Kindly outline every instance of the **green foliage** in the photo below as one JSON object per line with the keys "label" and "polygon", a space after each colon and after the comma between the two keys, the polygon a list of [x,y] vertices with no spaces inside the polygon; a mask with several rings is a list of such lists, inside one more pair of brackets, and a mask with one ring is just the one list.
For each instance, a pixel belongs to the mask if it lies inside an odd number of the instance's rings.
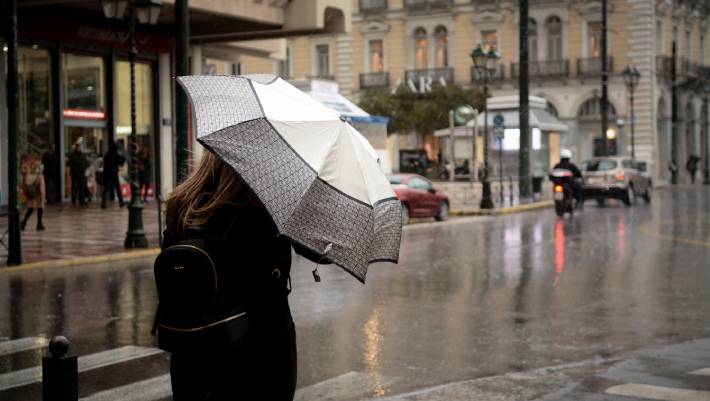
{"label": "green foliage", "polygon": [[388,132],[405,132],[413,130],[423,134],[430,133],[437,129],[445,128],[449,125],[448,116],[449,110],[453,110],[462,105],[467,104],[482,111],[484,101],[482,92],[474,89],[466,89],[456,85],[443,86],[439,85],[432,86],[432,91],[425,94],[417,94],[402,84],[393,94],[387,88],[366,90],[363,94],[358,105],[370,114],[389,117]]}

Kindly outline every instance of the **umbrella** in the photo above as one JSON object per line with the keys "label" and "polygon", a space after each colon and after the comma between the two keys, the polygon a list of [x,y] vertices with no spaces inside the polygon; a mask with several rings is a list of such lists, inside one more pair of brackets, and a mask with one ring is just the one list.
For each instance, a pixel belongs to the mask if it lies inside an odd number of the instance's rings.
{"label": "umbrella", "polygon": [[376,152],[363,136],[341,117],[338,112],[319,103],[287,82],[273,75],[252,75],[248,76],[187,76],[177,78],[188,95],[194,112],[197,140],[231,166],[258,197],[272,218],[280,234],[307,248],[339,266],[364,283],[368,264],[379,261],[398,262],[401,233],[401,206],[378,163]]}

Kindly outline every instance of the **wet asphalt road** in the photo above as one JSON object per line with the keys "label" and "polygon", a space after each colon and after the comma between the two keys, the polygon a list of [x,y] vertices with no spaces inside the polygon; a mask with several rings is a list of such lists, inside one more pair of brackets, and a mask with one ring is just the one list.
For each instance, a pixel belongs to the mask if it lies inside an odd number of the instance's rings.
{"label": "wet asphalt road", "polygon": [[[586,392],[602,391],[609,382],[601,371],[642,351],[710,337],[710,187],[686,187],[675,191],[657,190],[650,206],[640,200],[631,208],[615,203],[601,209],[591,204],[573,218],[557,219],[551,209],[505,216],[462,218],[443,223],[418,223],[405,229],[399,265],[379,264],[371,266],[365,287],[335,267],[319,267],[323,281],[315,284],[311,274],[314,264],[296,257],[293,269],[293,292],[290,298],[298,335],[299,361],[297,400],[359,400],[383,396],[417,400],[458,399],[453,394],[437,398],[426,389],[455,388],[456,383],[476,383],[483,378],[501,378],[503,384],[514,372],[538,372],[546,366],[570,367],[574,370],[556,388],[549,368],[542,375],[537,393],[523,396],[511,385],[501,386],[502,399],[570,399],[553,396],[571,383],[584,382]],[[0,400],[40,400],[41,388],[33,383],[36,373],[16,373],[41,364],[41,338],[63,333],[71,339],[74,353],[83,356],[134,345],[147,348],[123,348],[127,355],[86,362],[80,377],[80,396],[92,399],[117,399],[117,387],[135,399],[169,399],[164,392],[167,355],[153,352],[154,341],[150,334],[156,298],[150,260],[100,265],[0,273]],[[697,352],[710,353],[710,347],[700,345]],[[474,399],[471,388],[461,399]],[[141,398],[136,395],[147,389],[153,393]],[[28,341],[38,345],[21,348]],[[661,368],[649,370],[662,376]]]}

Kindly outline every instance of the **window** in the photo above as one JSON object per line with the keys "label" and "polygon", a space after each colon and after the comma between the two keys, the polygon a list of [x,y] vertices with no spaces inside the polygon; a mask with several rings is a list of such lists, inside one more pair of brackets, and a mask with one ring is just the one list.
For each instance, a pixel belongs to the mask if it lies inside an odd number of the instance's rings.
{"label": "window", "polygon": [[414,38],[415,44],[415,69],[428,69],[428,43],[427,34],[425,29],[420,27],[415,30]]}
{"label": "window", "polygon": [[529,19],[528,24],[528,51],[529,61],[533,61],[533,62],[538,60],[538,49],[537,26],[537,22],[533,19]]}
{"label": "window", "polygon": [[[32,160],[39,160],[43,152],[48,149],[49,145],[54,143],[51,100],[52,96],[51,73],[50,67],[51,59],[49,51],[40,48],[20,46],[18,50],[18,85],[19,89],[18,96],[19,152],[20,162],[23,167]],[[47,197],[56,195],[47,193]]]}
{"label": "window", "polygon": [[442,26],[438,26],[435,30],[435,67],[439,68],[448,67],[448,41],[447,32],[446,28]]}
{"label": "window", "polygon": [[384,58],[383,39],[377,39],[375,40],[369,40],[369,66],[370,72],[376,73],[380,73],[384,71]]}
{"label": "window", "polygon": [[685,57],[689,62],[692,58],[692,35],[690,30],[686,30],[685,35]]}
{"label": "window", "polygon": [[279,62],[279,76],[283,78],[291,78],[291,47],[287,45],[285,51],[285,59]]}
{"label": "window", "polygon": [[705,35],[701,33],[699,40],[699,45],[700,51],[699,58],[699,62],[701,65],[705,65],[705,45],[706,47],[705,39]]}
{"label": "window", "polygon": [[613,160],[603,159],[597,159],[595,160],[591,160],[583,162],[583,170],[588,172],[605,171],[613,170],[617,168],[617,162]]}
{"label": "window", "polygon": [[559,17],[554,16],[549,18],[546,23],[547,35],[547,60],[562,60],[562,23]]}
{"label": "window", "polygon": [[315,46],[316,54],[316,76],[322,78],[326,78],[330,77],[330,48],[329,44],[319,44]]}
{"label": "window", "polygon": [[483,50],[487,52],[491,50],[496,50],[497,52],[498,46],[498,38],[497,31],[493,30],[489,30],[485,31],[481,31],[481,38]]}
{"label": "window", "polygon": [[421,190],[426,191],[432,188],[432,187],[431,183],[422,179],[414,177],[409,180],[409,187],[413,189]]}
{"label": "window", "polygon": [[[600,117],[601,113],[601,100],[598,98],[591,98],[584,102],[584,104],[579,108],[578,116],[583,117]],[[607,103],[607,109],[610,116],[615,115],[615,108],[611,103]]]}
{"label": "window", "polygon": [[588,22],[588,38],[589,48],[588,52],[589,57],[594,58],[601,58],[601,49],[602,27],[602,22]]}
{"label": "window", "polygon": [[391,185],[397,185],[402,184],[403,179],[404,177],[402,176],[396,175],[392,175],[387,177]]}
{"label": "window", "polygon": [[657,20],[656,23],[656,51],[659,55],[664,53],[663,32],[663,20]]}

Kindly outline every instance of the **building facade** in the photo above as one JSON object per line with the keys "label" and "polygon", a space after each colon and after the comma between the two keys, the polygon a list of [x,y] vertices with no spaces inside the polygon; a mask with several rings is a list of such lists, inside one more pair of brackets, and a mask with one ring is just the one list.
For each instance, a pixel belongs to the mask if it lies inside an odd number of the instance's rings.
{"label": "building facade", "polygon": [[[490,87],[493,96],[516,95],[518,90],[518,1],[504,0],[353,0],[352,30],[350,34],[316,34],[286,39],[286,49],[282,59],[246,58],[242,65],[244,73],[274,72],[295,80],[314,78],[331,79],[338,83],[342,93],[355,99],[365,90],[378,87],[393,88],[403,84],[418,92],[433,84],[455,84],[481,88],[482,82],[472,67],[470,52],[478,45],[497,51],[501,57]],[[630,145],[630,101],[621,73],[631,63],[641,71],[641,80],[635,94],[635,151],[637,159],[648,162],[657,181],[667,181],[672,148],[671,105],[672,43],[676,42],[678,76],[676,160],[681,169],[690,155],[708,157],[708,89],[702,83],[710,77],[710,9],[707,1],[639,0],[608,0],[609,108],[609,130],[605,133],[610,151],[617,154],[628,154]],[[560,146],[570,148],[578,161],[597,155],[601,152],[600,82],[601,64],[601,1],[560,0],[531,0],[529,15],[530,94],[547,99],[549,111],[569,126],[568,132],[560,136]],[[399,135],[399,150],[426,149],[430,158],[436,158],[436,145],[431,137],[416,135]]]}

